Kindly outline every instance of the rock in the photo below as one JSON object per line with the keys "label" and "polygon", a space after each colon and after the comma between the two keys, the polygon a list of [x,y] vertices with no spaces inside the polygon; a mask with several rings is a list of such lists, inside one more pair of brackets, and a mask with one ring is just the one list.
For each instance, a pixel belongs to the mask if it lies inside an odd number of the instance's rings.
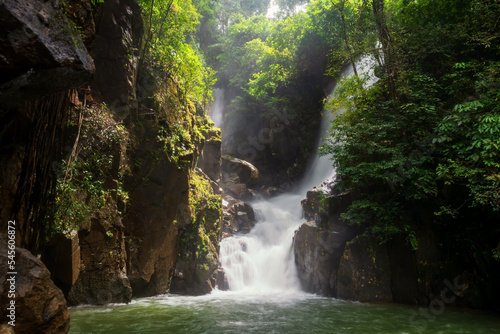
{"label": "rock", "polygon": [[235,220],[235,226],[237,232],[248,233],[254,227],[256,223],[254,211],[252,207],[248,203],[244,202],[239,202],[234,205],[232,209]]}
{"label": "rock", "polygon": [[[21,248],[16,248],[16,271],[17,271],[15,287],[16,295],[15,299],[16,313],[15,331],[19,333],[67,333],[70,326],[70,316],[64,296],[61,290],[57,288],[50,278],[50,273],[42,262],[25,249]],[[0,280],[5,283],[0,285],[1,306],[9,305],[11,300],[8,295],[10,290],[7,279],[11,275],[7,275],[7,272],[12,271],[8,269],[7,242],[0,237]],[[0,314],[3,320],[7,319],[7,311],[6,307],[1,307]]]}
{"label": "rock", "polygon": [[355,231],[344,224],[338,223],[337,229],[327,230],[319,227],[313,222],[308,222],[301,225],[294,237],[294,251],[299,279],[304,290],[308,292],[315,293],[326,296],[337,297],[337,275],[339,264],[346,242],[352,239],[355,235]]}
{"label": "rock", "polygon": [[375,242],[371,242],[365,237],[359,236],[347,243],[339,265],[337,284],[337,298],[364,302],[381,301],[392,301],[390,262],[386,247]]}
{"label": "rock", "polygon": [[123,227],[116,211],[116,207],[110,204],[97,213],[90,228],[79,232],[81,255],[81,269],[79,277],[68,293],[68,301],[71,305],[86,304],[129,303],[132,297],[132,291],[129,280],[126,274],[126,256]]}
{"label": "rock", "polygon": [[322,183],[321,187],[316,187],[308,191],[305,199],[301,202],[303,209],[305,218],[310,221],[314,221],[319,226],[326,227],[330,224],[334,224],[340,220],[340,214],[346,211],[352,201],[349,194],[341,194],[336,188],[338,183],[334,180],[330,179]]}
{"label": "rock", "polygon": [[67,295],[71,286],[73,286],[79,276],[81,267],[80,248],[78,234],[74,231],[67,235],[59,234],[52,238],[45,247],[43,257],[43,261],[50,271],[55,284]]}
{"label": "rock", "polygon": [[236,233],[248,233],[254,227],[256,223],[256,219],[254,211],[252,207],[248,203],[241,201],[233,201],[230,203],[226,201],[227,205],[223,206],[223,232],[224,238],[235,234]]}
{"label": "rock", "polygon": [[92,0],[69,0],[68,2],[67,15],[71,17],[69,17],[79,29],[81,33],[85,47],[90,51],[92,44],[92,42],[95,36],[95,29],[94,14],[92,10]]}
{"label": "rock", "polygon": [[255,185],[259,182],[260,178],[260,174],[257,168],[249,162],[244,160],[227,156],[223,156],[222,159],[222,172],[224,178],[224,173],[230,177],[235,174],[238,178],[238,183],[242,183],[246,185]]}
{"label": "rock", "polygon": [[276,196],[282,193],[283,191],[282,192],[279,188],[272,186],[270,187],[264,188],[261,192],[264,197],[268,198]]}
{"label": "rock", "polygon": [[57,0],[4,0],[0,5],[0,60],[0,71],[2,75],[0,82],[0,103],[8,107],[12,107],[27,99],[35,99],[58,92],[78,87],[90,81],[94,68],[93,62],[72,22],[65,16]]}
{"label": "rock", "polygon": [[201,168],[197,167],[196,168],[196,172],[203,176],[209,183],[214,194],[221,195],[223,194],[223,190],[217,182],[212,179],[206,174],[204,172]]}
{"label": "rock", "polygon": [[218,136],[213,135],[206,140],[204,144],[203,149],[198,159],[197,166],[201,168],[206,175],[213,181],[218,182],[221,180],[221,144],[220,135]]}
{"label": "rock", "polygon": [[218,271],[218,258],[216,253],[209,251],[197,254],[195,258],[192,258],[187,261],[180,260],[176,262],[175,269],[170,288],[170,292],[175,294],[190,295],[201,295],[210,293],[216,286]]}
{"label": "rock", "polygon": [[206,182],[213,182],[197,167],[194,175],[190,176],[194,179],[193,187],[190,191],[196,196],[202,196],[190,204],[195,206],[195,216],[190,218],[188,224],[180,232],[177,251],[181,254],[175,265],[175,270],[169,292],[179,294],[198,295],[210,293],[215,287],[217,283],[217,271],[219,263],[219,246],[221,235],[222,221],[222,213],[219,205],[212,205],[222,200],[217,194],[211,193],[200,194],[195,191],[206,187]]}
{"label": "rock", "polygon": [[[143,30],[140,7],[134,0],[122,0],[120,1],[104,1],[96,23],[96,34],[93,42],[92,49],[96,69],[96,73],[91,86],[93,92],[98,93],[101,99],[113,110],[123,117],[127,116],[126,111],[130,102],[136,95],[136,88],[139,52]],[[143,94],[141,87],[137,88]]]}
{"label": "rock", "polygon": [[225,275],[224,269],[223,268],[219,268],[217,272],[217,288],[221,291],[225,291],[229,290],[229,286],[228,283],[227,278]]}
{"label": "rock", "polygon": [[127,260],[127,272],[135,296],[149,296],[168,292],[170,279],[178,253],[176,248],[179,228],[182,228],[191,217],[191,209],[189,205],[189,185],[188,172],[180,169],[163,154],[157,160],[149,159],[152,149],[143,146],[149,146],[145,140],[132,155],[132,159],[144,161],[125,182],[125,188],[129,193],[130,202],[124,221],[126,236]]}

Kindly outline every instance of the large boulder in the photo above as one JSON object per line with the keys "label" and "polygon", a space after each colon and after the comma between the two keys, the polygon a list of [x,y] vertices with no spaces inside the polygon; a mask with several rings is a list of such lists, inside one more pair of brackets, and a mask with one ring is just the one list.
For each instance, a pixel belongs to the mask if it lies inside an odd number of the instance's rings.
{"label": "large boulder", "polygon": [[226,175],[230,177],[235,174],[238,178],[238,182],[249,186],[255,185],[259,182],[260,178],[260,174],[258,170],[254,165],[247,161],[240,159],[228,156],[222,156],[222,167],[223,178]]}
{"label": "large boulder", "polygon": [[[61,290],[55,286],[50,277],[50,273],[42,262],[25,249],[21,248],[16,248],[15,264],[15,271],[18,273],[14,276],[7,273],[12,271],[8,265],[9,259],[7,255],[8,245],[6,241],[0,238],[0,280],[5,283],[0,285],[0,297],[2,306],[0,313],[3,322],[9,321],[8,315],[11,313],[7,309],[7,305],[10,305],[11,301],[15,300],[15,333],[39,333],[43,334],[47,333],[67,333],[70,325],[70,316],[64,296]],[[11,277],[15,277],[15,298],[11,299],[9,295],[12,286],[8,282]]]}
{"label": "large boulder", "polygon": [[0,71],[2,75],[0,82],[0,104],[7,106],[14,106],[27,98],[34,99],[54,93],[78,87],[88,82],[94,70],[94,64],[74,24],[65,15],[58,0],[5,0],[0,3]]}

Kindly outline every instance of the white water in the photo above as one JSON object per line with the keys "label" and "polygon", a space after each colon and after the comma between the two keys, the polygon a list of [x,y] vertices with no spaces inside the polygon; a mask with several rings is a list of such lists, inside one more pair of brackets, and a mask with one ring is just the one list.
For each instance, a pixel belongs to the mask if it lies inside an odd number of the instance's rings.
{"label": "white water", "polygon": [[216,127],[222,128],[223,126],[223,122],[224,100],[224,89],[218,88],[216,88],[213,93],[214,99],[213,103],[210,108],[208,113],[210,117],[214,122]]}
{"label": "white water", "polygon": [[[279,294],[292,294],[301,292],[300,285],[297,275],[293,250],[293,238],[295,230],[303,223],[301,202],[307,191],[315,186],[319,186],[323,181],[335,175],[329,156],[319,157],[315,153],[303,180],[294,192],[282,195],[269,199],[257,201],[251,204],[257,214],[257,225],[246,235],[232,236],[221,241],[220,250],[221,265],[224,270],[230,290],[252,295]],[[336,116],[329,112],[324,112],[318,140],[318,147],[322,138],[326,136],[330,123]],[[363,59],[360,63],[358,73],[366,73],[372,67],[369,60]],[[348,66],[341,74],[349,77],[353,72],[352,66]]]}

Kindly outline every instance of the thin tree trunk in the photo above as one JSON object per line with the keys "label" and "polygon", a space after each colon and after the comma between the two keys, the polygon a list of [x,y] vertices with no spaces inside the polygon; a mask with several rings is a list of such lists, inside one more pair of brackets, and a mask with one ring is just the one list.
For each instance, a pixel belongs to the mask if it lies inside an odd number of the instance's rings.
{"label": "thin tree trunk", "polygon": [[349,42],[347,34],[347,29],[345,17],[344,10],[345,1],[342,1],[339,5],[339,9],[338,9],[341,16],[341,20],[343,32],[343,37],[349,59],[353,68],[354,74],[357,78],[358,74],[354,57],[354,52]]}
{"label": "thin tree trunk", "polygon": [[373,0],[373,10],[377,26],[380,41],[382,45],[382,51],[383,49],[385,67],[388,78],[389,91],[393,99],[396,101],[395,79],[397,74],[396,67],[395,69],[392,41],[391,35],[386,23],[385,18],[385,13],[384,0]]}

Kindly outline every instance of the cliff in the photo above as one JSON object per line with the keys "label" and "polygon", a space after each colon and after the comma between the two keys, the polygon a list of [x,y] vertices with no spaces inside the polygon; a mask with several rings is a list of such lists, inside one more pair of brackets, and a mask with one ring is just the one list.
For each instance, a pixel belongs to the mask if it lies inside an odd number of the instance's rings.
{"label": "cliff", "polygon": [[[69,304],[103,304],[113,302],[129,302],[133,296],[145,296],[169,292],[171,279],[185,257],[185,235],[192,235],[189,258],[193,265],[183,266],[183,275],[197,278],[183,282],[184,293],[199,294],[211,290],[218,263],[217,246],[220,236],[220,193],[214,192],[218,167],[220,175],[220,136],[201,108],[189,99],[175,80],[164,81],[146,64],[139,65],[139,50],[143,44],[143,26],[140,6],[133,0],[106,1],[101,4],[88,1],[26,1],[4,1],[0,6],[1,28],[0,67],[3,74],[0,89],[0,108],[2,123],[0,142],[1,184],[0,188],[2,233],[6,233],[8,219],[17,219],[16,245],[37,253],[50,271],[50,278],[64,294]],[[208,152],[200,165],[205,171],[195,169],[206,143]],[[192,195],[203,187],[205,197]]]}
{"label": "cliff", "polygon": [[472,254],[460,253],[458,245],[448,244],[445,235],[437,234],[426,222],[431,221],[432,212],[421,212],[422,228],[417,237],[419,247],[415,249],[406,239],[396,237],[383,243],[374,236],[361,233],[362,227],[356,226],[341,218],[341,214],[345,212],[354,194],[340,193],[337,189],[339,183],[329,179],[320,187],[310,190],[302,202],[305,216],[309,221],[301,226],[295,235],[294,246],[295,257],[300,281],[305,291],[331,297],[366,302],[385,301],[417,305],[427,307],[432,311],[445,306],[453,306],[486,309],[498,309],[498,290],[494,283],[498,278],[499,272],[497,263],[487,260],[487,254],[480,250]]}

